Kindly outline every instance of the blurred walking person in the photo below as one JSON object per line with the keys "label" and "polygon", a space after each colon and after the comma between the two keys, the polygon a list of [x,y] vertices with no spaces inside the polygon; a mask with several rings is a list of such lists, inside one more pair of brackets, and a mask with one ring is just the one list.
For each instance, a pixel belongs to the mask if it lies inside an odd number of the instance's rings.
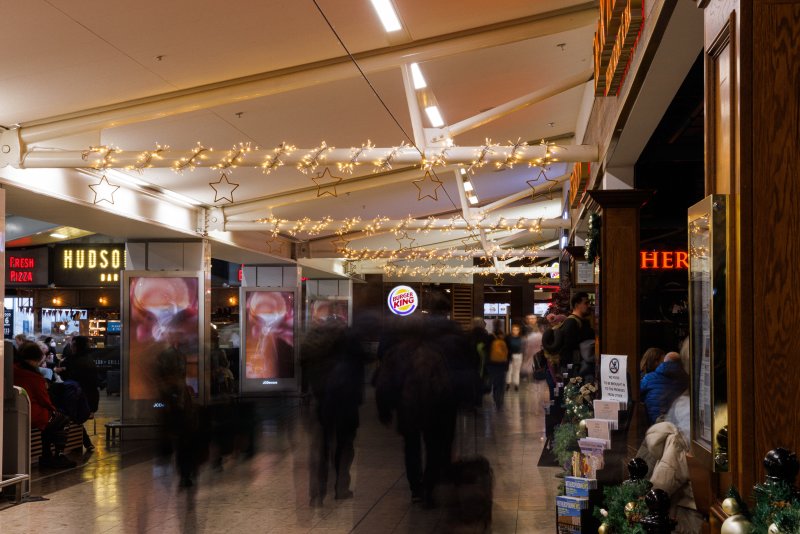
{"label": "blurred walking person", "polygon": [[354,443],[359,425],[359,406],[363,403],[365,354],[358,336],[336,317],[322,324],[317,324],[310,330],[301,346],[301,360],[315,403],[315,413],[318,424],[314,434],[310,454],[310,506],[315,507],[322,506],[327,490],[331,455],[335,474],[335,499],[341,500],[353,498],[350,471],[355,455]]}

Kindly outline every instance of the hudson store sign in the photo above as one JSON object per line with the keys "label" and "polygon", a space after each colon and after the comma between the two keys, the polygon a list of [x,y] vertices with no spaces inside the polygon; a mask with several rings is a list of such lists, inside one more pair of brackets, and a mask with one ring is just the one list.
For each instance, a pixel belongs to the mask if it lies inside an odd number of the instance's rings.
{"label": "hudson store sign", "polygon": [[55,247],[54,267],[53,272],[54,283],[58,286],[98,286],[119,285],[120,271],[125,269],[126,261],[124,244],[110,244],[108,245],[64,245]]}

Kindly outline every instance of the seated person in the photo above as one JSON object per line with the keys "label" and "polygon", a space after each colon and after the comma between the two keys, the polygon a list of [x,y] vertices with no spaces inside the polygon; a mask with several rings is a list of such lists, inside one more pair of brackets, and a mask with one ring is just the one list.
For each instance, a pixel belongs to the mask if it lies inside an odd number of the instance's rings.
{"label": "seated person", "polygon": [[668,352],[664,358],[663,362],[652,372],[645,375],[640,384],[640,396],[646,407],[650,425],[656,423],[658,419],[668,411],[674,400],[680,396],[683,391],[687,389],[689,382],[689,377],[682,365],[680,355],[676,352]]}
{"label": "seated person", "polygon": [[[69,423],[69,419],[57,410],[50,399],[45,379],[38,369],[39,364],[43,358],[43,354],[40,348],[34,343],[25,343],[18,348],[18,360],[14,367],[14,385],[21,387],[26,391],[31,403],[31,427],[41,430],[42,450],[42,455],[40,459],[40,466],[47,467],[61,467],[66,468],[75,467],[76,463],[65,456],[63,452],[66,445],[66,428]],[[55,454],[51,450],[52,444]]]}

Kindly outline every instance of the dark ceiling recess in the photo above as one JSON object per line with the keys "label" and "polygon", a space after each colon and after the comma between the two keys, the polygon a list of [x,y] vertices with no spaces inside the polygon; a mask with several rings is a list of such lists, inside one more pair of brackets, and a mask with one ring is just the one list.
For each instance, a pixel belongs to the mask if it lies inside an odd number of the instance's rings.
{"label": "dark ceiling recess", "polygon": [[641,189],[651,189],[657,192],[641,213],[641,240],[644,248],[686,247],[687,208],[704,197],[704,78],[702,54],[700,54],[692,67],[647,144],[635,166],[635,187]]}

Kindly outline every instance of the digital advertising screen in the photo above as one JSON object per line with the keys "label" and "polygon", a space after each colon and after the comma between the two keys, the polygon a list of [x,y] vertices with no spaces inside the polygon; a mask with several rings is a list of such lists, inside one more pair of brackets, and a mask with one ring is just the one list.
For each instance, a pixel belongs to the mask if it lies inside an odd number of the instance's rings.
{"label": "digital advertising screen", "polygon": [[279,289],[243,288],[240,301],[245,305],[241,313],[243,353],[244,357],[242,363],[242,392],[248,392],[294,389],[297,383],[296,376],[295,323],[296,291],[292,289]]}
{"label": "digital advertising screen", "polygon": [[127,291],[128,308],[127,335],[129,351],[128,370],[129,399],[134,400],[161,400],[175,394],[182,395],[187,393],[193,397],[199,397],[199,361],[201,349],[200,328],[199,279],[195,276],[130,276]]}
{"label": "digital advertising screen", "polygon": [[349,299],[346,297],[313,297],[308,299],[307,316],[307,327],[310,328],[321,325],[335,323],[337,324],[348,325],[350,320],[349,306]]}

